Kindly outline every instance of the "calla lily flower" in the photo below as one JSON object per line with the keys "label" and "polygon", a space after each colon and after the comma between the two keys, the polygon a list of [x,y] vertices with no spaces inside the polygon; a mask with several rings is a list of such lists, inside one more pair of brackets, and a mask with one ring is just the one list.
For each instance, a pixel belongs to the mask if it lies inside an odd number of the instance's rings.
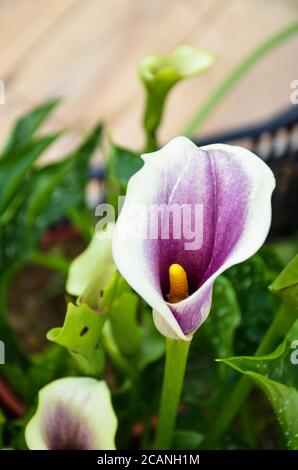
{"label": "calla lily flower", "polygon": [[[124,278],[153,309],[153,316],[156,326],[162,334],[170,338],[189,340],[194,332],[204,321],[210,312],[212,299],[212,287],[217,277],[228,268],[249,258],[260,248],[267,236],[271,221],[271,197],[275,184],[274,176],[268,166],[253,153],[241,147],[218,144],[211,145],[199,148],[185,137],[177,137],[161,149],[155,152],[143,155],[144,165],[129,181],[125,201],[116,225],[113,242],[113,254],[116,265]],[[202,220],[200,224],[195,224],[195,232],[201,232],[203,242],[189,249],[188,245],[189,239],[183,234],[179,237],[175,234],[173,220],[169,226],[169,235],[166,239],[158,231],[158,237],[148,237],[148,218],[138,217],[136,207],[141,205],[147,208],[147,215],[151,207],[165,205],[169,207],[175,204],[180,206],[187,205],[191,207],[191,224],[197,207],[201,207]],[[127,227],[136,222],[139,237],[123,236]]]}
{"label": "calla lily flower", "polygon": [[25,432],[26,445],[32,450],[115,450],[114,440],[117,426],[117,419],[111,403],[110,393],[104,381],[100,381],[90,378],[84,377],[82,378],[65,378],[54,381],[40,390],[37,411],[27,425]]}

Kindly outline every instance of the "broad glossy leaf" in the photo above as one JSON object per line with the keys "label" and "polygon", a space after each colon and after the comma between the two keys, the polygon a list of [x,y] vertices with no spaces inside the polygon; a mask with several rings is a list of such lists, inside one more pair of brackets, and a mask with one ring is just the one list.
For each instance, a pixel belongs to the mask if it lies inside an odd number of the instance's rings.
{"label": "broad glossy leaf", "polygon": [[289,341],[285,340],[274,352],[265,356],[257,357],[235,357],[219,360],[241,373],[249,377],[263,390],[270,402],[273,408],[284,435],[287,447],[291,449],[298,449],[298,389],[293,387],[298,385],[298,375],[296,370],[298,366],[291,363],[291,350]]}
{"label": "broad glossy leaf", "polygon": [[247,373],[264,392],[265,393],[273,408],[284,435],[286,445],[289,449],[298,450],[298,392],[297,390],[266,378],[259,374],[252,372],[251,373]]}
{"label": "broad glossy leaf", "polygon": [[290,337],[284,340],[272,353],[262,356],[239,356],[228,358],[218,359],[218,361],[222,361],[240,371],[245,370],[249,370],[255,372],[260,373],[273,380],[285,383],[287,385],[298,388],[298,379],[297,368],[292,364],[291,359],[292,351]]}
{"label": "broad glossy leaf", "polygon": [[96,313],[85,304],[81,304],[77,306],[69,303],[63,327],[52,328],[47,335],[47,339],[63,346],[69,351],[76,361],[82,372],[87,375],[99,376],[102,373],[104,365],[104,355],[102,345],[102,331],[104,324],[107,319],[105,315],[100,315]]}

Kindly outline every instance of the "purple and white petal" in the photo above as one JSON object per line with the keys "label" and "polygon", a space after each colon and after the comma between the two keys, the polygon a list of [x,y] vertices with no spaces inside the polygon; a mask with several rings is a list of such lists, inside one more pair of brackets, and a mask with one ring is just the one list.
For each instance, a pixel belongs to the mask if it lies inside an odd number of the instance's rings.
{"label": "purple and white petal", "polygon": [[104,381],[99,382],[93,378],[65,378],[54,381],[40,390],[37,411],[26,427],[25,438],[29,449],[34,450],[115,450],[115,436],[117,425],[117,419],[113,409],[109,391]]}
{"label": "purple and white petal", "polygon": [[[192,332],[196,330],[205,319],[210,311],[213,284],[217,276],[229,267],[246,259],[257,251],[266,238],[271,223],[271,195],[275,185],[273,174],[267,165],[254,154],[240,147],[217,144],[198,149],[188,138],[177,137],[159,151],[143,156],[146,165],[130,179],[124,205],[116,225],[116,230],[113,245],[113,253],[116,264],[121,273],[136,291],[152,306],[157,327],[166,336],[188,339]],[[169,226],[169,237],[162,239],[161,227],[155,240],[148,236],[147,220],[143,217],[135,217],[142,212],[134,207],[164,206],[169,208],[177,205],[191,207],[189,226],[195,228],[194,235],[200,234],[203,243],[193,243],[190,250],[190,238],[183,232],[185,219],[180,221],[180,236],[177,236],[177,220],[171,219]],[[189,288],[189,298],[174,304],[167,303],[167,295],[169,291],[169,266],[174,263],[179,263],[187,273]],[[126,227],[136,225],[136,218],[139,234],[143,232],[143,237],[122,237]],[[202,216],[197,226],[195,216],[197,207],[202,207]]]}

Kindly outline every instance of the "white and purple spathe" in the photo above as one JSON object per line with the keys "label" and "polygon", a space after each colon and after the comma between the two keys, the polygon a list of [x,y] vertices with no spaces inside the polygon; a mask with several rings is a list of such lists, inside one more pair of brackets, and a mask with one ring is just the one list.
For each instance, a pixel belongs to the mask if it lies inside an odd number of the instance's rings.
{"label": "white and purple spathe", "polygon": [[42,388],[39,393],[38,406],[36,412],[27,425],[25,432],[25,439],[29,450],[115,450],[115,435],[117,427],[117,418],[112,406],[109,389],[104,381],[98,381],[92,378],[82,377],[69,377],[56,380]]}
{"label": "white and purple spathe", "polygon": [[[203,323],[210,311],[212,299],[212,290],[215,279],[228,268],[249,258],[261,247],[267,236],[271,221],[271,197],[275,184],[273,173],[261,159],[251,152],[241,147],[218,144],[211,145],[199,148],[185,137],[176,137],[158,151],[143,155],[144,165],[129,181],[125,201],[116,225],[113,242],[113,257],[119,271],[136,292],[152,307],[155,324],[161,333],[169,338],[191,339],[192,333]],[[137,204],[149,207],[153,205],[201,205],[203,209],[202,245],[195,249],[189,250],[185,248],[186,239],[182,235],[178,240],[171,232],[168,239],[144,237],[119,237],[131,217],[132,207]],[[183,267],[187,275],[189,290],[188,297],[176,303],[170,303],[167,298],[169,290],[169,266],[175,262]],[[142,225],[137,229],[142,233]],[[147,228],[144,223],[144,233]]]}

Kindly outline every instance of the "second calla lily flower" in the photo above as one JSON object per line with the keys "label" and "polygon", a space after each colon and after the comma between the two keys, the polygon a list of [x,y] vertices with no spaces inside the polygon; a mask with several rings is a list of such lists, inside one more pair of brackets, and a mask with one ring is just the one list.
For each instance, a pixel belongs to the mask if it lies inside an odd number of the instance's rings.
{"label": "second calla lily flower", "polygon": [[[116,225],[113,243],[113,256],[119,270],[126,280],[153,309],[154,321],[160,332],[170,338],[190,339],[193,332],[201,325],[208,315],[211,307],[212,289],[215,279],[224,271],[233,265],[241,262],[253,255],[262,245],[268,233],[271,220],[271,195],[275,185],[274,177],[268,166],[254,154],[240,147],[217,144],[199,148],[188,139],[183,137],[177,137],[160,150],[143,156],[145,164],[129,181],[126,198]],[[186,222],[201,232],[201,243],[191,246],[182,226],[185,220],[178,218],[181,227],[175,227],[174,219],[170,219],[168,236],[148,236],[147,218],[137,217],[135,208],[141,205],[150,212],[152,206],[170,208],[174,205],[181,207],[190,207],[191,211],[190,219]],[[127,225],[137,226],[139,237],[122,236]],[[194,218],[194,214],[201,215],[200,224]]]}
{"label": "second calla lily flower", "polygon": [[86,377],[67,377],[51,382],[40,390],[37,410],[27,425],[25,432],[25,438],[29,449],[34,450],[115,450],[115,436],[117,428],[117,419],[112,406],[110,392],[105,382]]}

